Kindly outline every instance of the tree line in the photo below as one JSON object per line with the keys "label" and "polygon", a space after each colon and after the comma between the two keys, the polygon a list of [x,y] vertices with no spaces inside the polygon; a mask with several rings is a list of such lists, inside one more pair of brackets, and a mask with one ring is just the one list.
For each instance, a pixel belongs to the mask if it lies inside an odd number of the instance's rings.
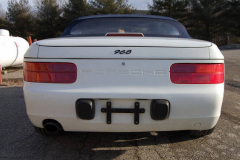
{"label": "tree line", "polygon": [[[128,0],[72,0],[36,0],[35,9],[30,5],[28,0],[9,0],[6,13],[3,12],[0,5],[0,27],[9,30],[12,35],[26,38],[28,36],[32,36],[33,38],[42,39],[55,37],[59,36],[70,22],[79,17],[91,15],[106,14],[130,14],[139,13],[134,7],[128,3]],[[188,31],[193,38],[196,38],[211,41],[220,37],[225,39],[224,43],[228,43],[229,36],[233,36],[235,41],[234,43],[239,43],[240,29],[240,4],[239,0],[153,0],[153,4],[148,6],[149,10],[146,14],[167,16],[176,19],[185,25]]]}
{"label": "tree line", "polygon": [[[239,0],[153,0],[153,5],[149,6],[149,10],[150,14],[158,15],[162,15],[174,18],[184,24],[188,31],[190,35],[194,38],[206,40],[210,41],[214,41],[220,45],[227,44],[229,43],[229,37],[232,37],[232,43],[240,43],[240,4]],[[217,39],[218,38],[224,39],[224,42],[219,42]]]}
{"label": "tree line", "polygon": [[33,9],[30,5],[28,0],[9,0],[6,14],[0,17],[0,28],[6,29],[10,31],[13,36],[18,36],[26,38],[28,36],[32,36],[33,38],[42,39],[48,38],[57,37],[63,32],[65,28],[70,22],[79,17],[91,15],[106,14],[131,14],[133,7],[129,5],[127,0],[92,0],[87,2],[86,0],[70,0],[61,4],[59,0],[36,0],[35,9]]}

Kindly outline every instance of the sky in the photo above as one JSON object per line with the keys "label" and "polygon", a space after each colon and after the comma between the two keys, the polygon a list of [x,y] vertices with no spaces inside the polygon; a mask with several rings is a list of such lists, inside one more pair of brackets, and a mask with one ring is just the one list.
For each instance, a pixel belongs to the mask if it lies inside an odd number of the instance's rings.
{"label": "sky", "polygon": [[[148,4],[152,4],[152,0],[127,0],[130,2],[128,3],[133,5],[132,6],[138,9],[143,10],[147,10],[148,8]],[[6,11],[7,9],[7,4],[8,0],[0,0],[0,4],[2,5],[2,9]],[[34,1],[36,0],[29,0],[30,5],[34,5],[35,4]]]}

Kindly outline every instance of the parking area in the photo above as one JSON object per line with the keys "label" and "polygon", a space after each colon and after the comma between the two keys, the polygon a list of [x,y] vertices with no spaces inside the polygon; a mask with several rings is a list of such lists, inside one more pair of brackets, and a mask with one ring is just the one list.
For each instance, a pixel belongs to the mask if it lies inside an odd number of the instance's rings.
{"label": "parking area", "polygon": [[240,159],[240,62],[240,50],[224,50],[223,53],[225,57],[225,65],[226,71],[224,100],[221,117],[213,134],[197,139],[193,139],[184,132],[157,132],[135,133],[76,133],[70,132],[58,137],[47,137],[39,135],[35,132],[27,116],[24,101],[22,83],[14,85],[4,86],[0,87],[0,159]]}

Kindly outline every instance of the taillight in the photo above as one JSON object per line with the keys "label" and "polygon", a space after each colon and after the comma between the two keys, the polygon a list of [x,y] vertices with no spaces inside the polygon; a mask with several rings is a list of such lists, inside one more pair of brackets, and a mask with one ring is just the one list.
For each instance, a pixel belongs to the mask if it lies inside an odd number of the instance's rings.
{"label": "taillight", "polygon": [[181,84],[216,84],[223,83],[224,81],[224,64],[222,63],[220,64],[173,64],[170,69],[170,78],[172,83]]}
{"label": "taillight", "polygon": [[54,63],[28,62],[24,62],[24,80],[28,82],[32,82],[49,83],[73,83],[76,81],[77,75],[77,68],[75,64],[71,63]]}

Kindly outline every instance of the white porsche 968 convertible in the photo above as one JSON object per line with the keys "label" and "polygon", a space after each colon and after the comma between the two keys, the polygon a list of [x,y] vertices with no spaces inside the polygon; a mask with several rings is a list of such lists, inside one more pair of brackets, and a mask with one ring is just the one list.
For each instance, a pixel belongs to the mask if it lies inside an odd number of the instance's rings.
{"label": "white porsche 968 convertible", "polygon": [[171,18],[157,16],[129,15],[99,15],[79,18],[70,23],[59,38],[47,39],[33,43],[25,55],[24,64],[24,94],[28,116],[38,133],[46,135],[58,135],[66,131],[111,132],[138,132],[161,131],[188,130],[194,136],[202,136],[212,133],[215,126],[220,116],[224,90],[224,58],[216,45],[210,42],[192,39],[182,24]]}

